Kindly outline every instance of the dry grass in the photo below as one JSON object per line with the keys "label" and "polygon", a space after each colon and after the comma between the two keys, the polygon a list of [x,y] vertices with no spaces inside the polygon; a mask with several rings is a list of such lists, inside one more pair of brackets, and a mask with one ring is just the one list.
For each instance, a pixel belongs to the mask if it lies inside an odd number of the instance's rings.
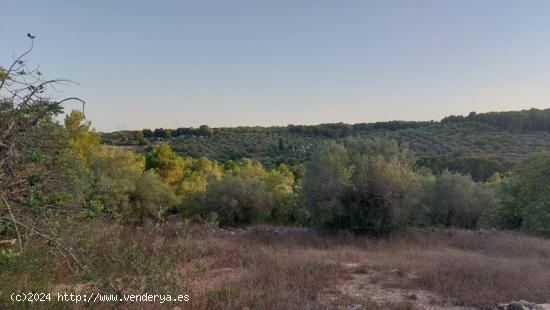
{"label": "dry grass", "polygon": [[[0,274],[0,284],[11,283],[4,290],[18,288],[40,290],[73,290],[128,293],[152,292],[191,295],[191,301],[179,306],[188,309],[340,309],[346,309],[351,305],[365,309],[453,309],[456,305],[490,309],[500,302],[523,299],[539,303],[547,302],[550,297],[550,240],[513,233],[485,231],[475,232],[456,230],[432,231],[413,231],[389,238],[377,239],[343,233],[323,233],[310,231],[279,234],[268,231],[259,231],[243,235],[209,234],[204,229],[176,223],[170,223],[161,227],[127,228],[104,226],[91,226],[74,232],[70,240],[89,269],[89,273],[76,275],[68,272],[62,257],[34,251],[14,268]],[[165,304],[130,304],[131,308],[165,308]],[[102,308],[111,308],[113,304],[102,304]],[[3,296],[3,304],[9,305]]]}
{"label": "dry grass", "polygon": [[[336,307],[350,302],[342,291],[353,275],[370,274],[364,281],[374,282],[384,289],[400,289],[404,298],[396,299],[390,309],[415,308],[416,290],[433,292],[435,297],[430,297],[430,302],[439,303],[442,307],[452,305],[491,308],[501,302],[523,299],[541,303],[550,300],[550,240],[508,232],[447,230],[427,232],[412,232],[385,239],[372,239],[345,234],[329,235],[312,232],[280,235],[274,234],[262,234],[238,236],[226,236],[215,238],[211,248],[212,255],[219,253],[212,266],[216,268],[234,268],[242,275],[237,285],[243,292],[233,300],[240,306],[250,304],[246,301],[260,295],[256,306],[263,309]],[[353,302],[372,308],[372,299],[366,297]],[[345,266],[360,266],[350,270]],[[387,304],[381,308],[389,308]]]}

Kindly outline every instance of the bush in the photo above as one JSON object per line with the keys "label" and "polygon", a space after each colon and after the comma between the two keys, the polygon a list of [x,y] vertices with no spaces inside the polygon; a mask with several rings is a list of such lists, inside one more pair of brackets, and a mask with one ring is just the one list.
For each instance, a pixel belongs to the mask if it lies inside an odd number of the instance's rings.
{"label": "bush", "polygon": [[328,142],[323,145],[312,155],[312,160],[307,164],[304,180],[304,190],[305,204],[311,212],[314,224],[322,225],[332,220],[337,214],[341,213],[342,205],[340,198],[346,187],[350,185],[351,174],[350,167],[348,167],[349,161],[348,150],[344,145],[334,142]]}
{"label": "bush", "polygon": [[134,191],[136,180],[142,175],[144,167],[144,160],[142,156],[131,151],[104,146],[102,146],[90,155],[88,167],[82,175],[83,184],[87,184],[89,188],[85,189],[88,193],[85,212],[88,217],[94,217],[100,212],[112,214],[118,213],[121,209],[125,208],[128,203],[128,194]]}
{"label": "bush", "polygon": [[472,177],[445,171],[432,183],[428,183],[425,193],[424,201],[427,207],[429,217],[433,224],[440,224],[449,227],[476,228],[482,215],[488,210],[492,209],[496,203],[494,190],[487,184],[474,182]]}
{"label": "bush", "polygon": [[386,233],[407,224],[411,212],[418,203],[421,191],[419,177],[412,169],[413,161],[406,150],[399,147],[395,141],[387,140],[354,140],[347,140],[346,145],[332,142],[323,146],[315,153],[306,173],[304,184],[304,192],[307,204],[311,210],[314,217],[321,225],[358,231],[366,231],[376,233]]}
{"label": "bush", "polygon": [[244,178],[230,174],[226,174],[222,180],[211,184],[205,193],[201,202],[201,212],[205,215],[214,212],[218,214],[220,219],[220,224],[230,225],[241,224],[248,224],[266,219],[269,214],[271,203],[271,194],[265,190],[265,184],[257,178]]}
{"label": "bush", "polygon": [[169,188],[164,184],[159,176],[152,171],[146,171],[138,178],[135,184],[135,190],[130,194],[129,198],[131,206],[125,210],[123,218],[127,221],[134,222],[143,222],[146,218],[157,220],[161,220],[167,209],[177,203],[177,198]]}
{"label": "bush", "polygon": [[270,220],[277,223],[305,225],[309,224],[310,218],[310,214],[308,209],[303,206],[301,199],[300,193],[293,193],[282,198],[277,199],[273,199],[273,204],[270,216]]}
{"label": "bush", "polygon": [[159,144],[152,149],[146,156],[145,168],[148,170],[152,169],[159,174],[162,180],[167,184],[172,184],[179,180],[182,174],[183,164],[183,159],[173,152],[170,146],[165,144]]}
{"label": "bush", "polygon": [[550,173],[550,152],[538,152],[530,155],[528,159],[521,163],[516,171],[511,175],[509,183],[506,183],[503,189],[502,197],[497,208],[491,214],[489,222],[494,226],[504,229],[520,229],[526,232],[539,235],[550,236]]}

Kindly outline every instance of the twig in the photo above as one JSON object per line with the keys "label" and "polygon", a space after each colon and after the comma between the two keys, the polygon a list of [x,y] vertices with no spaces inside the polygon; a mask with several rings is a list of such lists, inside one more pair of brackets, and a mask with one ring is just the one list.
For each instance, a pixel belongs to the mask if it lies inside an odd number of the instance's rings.
{"label": "twig", "polygon": [[62,254],[65,254],[60,250],[62,250],[72,258],[75,263],[80,269],[85,270],[87,269],[79,262],[79,261],[73,253],[67,248],[58,242],[53,238],[41,232],[33,226],[14,220],[17,224],[30,230],[37,234],[39,236],[53,243],[59,249]]}
{"label": "twig", "polygon": [[11,219],[14,225],[18,239],[18,241],[20,252],[21,253],[23,252],[23,248],[21,236],[18,227],[17,222],[12,212],[9,204],[3,195],[0,195],[0,196],[7,208],[9,213],[10,213]]}

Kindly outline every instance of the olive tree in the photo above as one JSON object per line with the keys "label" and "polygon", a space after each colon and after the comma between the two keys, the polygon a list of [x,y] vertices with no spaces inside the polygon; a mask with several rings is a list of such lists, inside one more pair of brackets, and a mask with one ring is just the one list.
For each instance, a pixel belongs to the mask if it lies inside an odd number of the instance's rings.
{"label": "olive tree", "polygon": [[399,146],[395,141],[379,139],[373,140],[351,139],[343,143],[329,142],[318,149],[313,156],[311,163],[307,166],[304,184],[304,194],[306,202],[312,213],[313,220],[322,225],[359,231],[378,233],[386,233],[407,224],[411,213],[418,204],[421,192],[419,176],[413,171],[413,160],[405,148]]}

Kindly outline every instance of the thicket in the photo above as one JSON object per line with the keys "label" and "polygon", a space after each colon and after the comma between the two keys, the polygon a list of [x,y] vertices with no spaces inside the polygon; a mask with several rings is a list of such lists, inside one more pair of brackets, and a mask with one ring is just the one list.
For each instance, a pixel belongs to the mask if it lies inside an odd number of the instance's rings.
{"label": "thicket", "polygon": [[345,145],[332,142],[322,146],[314,155],[311,162],[307,167],[304,182],[304,195],[307,204],[312,213],[314,221],[324,226],[379,233],[385,233],[407,224],[421,195],[420,178],[413,170],[413,160],[405,150],[401,149],[395,141],[387,140],[349,140]]}
{"label": "thicket", "polygon": [[523,162],[503,185],[501,191],[501,198],[497,206],[491,213],[488,223],[502,229],[519,229],[532,234],[550,236],[550,173],[550,152],[544,152],[533,153],[527,160]]}
{"label": "thicket", "polygon": [[424,197],[422,202],[427,212],[426,214],[431,224],[440,225],[447,227],[454,227],[474,229],[478,228],[481,220],[486,213],[494,208],[496,204],[496,196],[495,189],[498,184],[492,183],[477,183],[469,176],[445,171],[437,177],[429,178],[424,184]]}

